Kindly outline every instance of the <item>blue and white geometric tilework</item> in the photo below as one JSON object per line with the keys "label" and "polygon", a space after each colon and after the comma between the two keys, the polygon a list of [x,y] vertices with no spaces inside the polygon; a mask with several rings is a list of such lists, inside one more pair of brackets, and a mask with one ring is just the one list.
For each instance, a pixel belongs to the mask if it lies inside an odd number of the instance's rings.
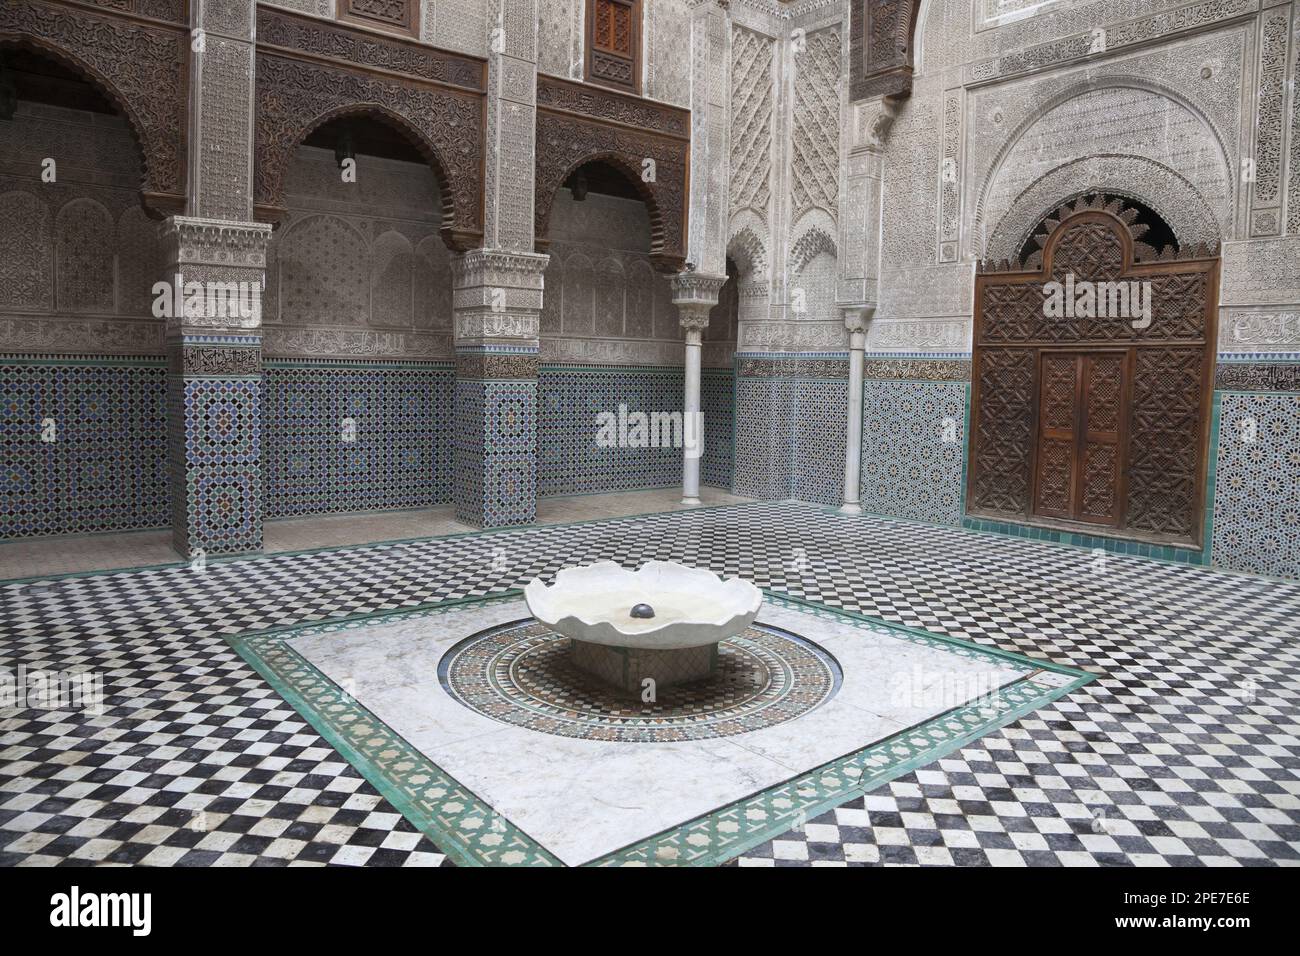
{"label": "blue and white geometric tilework", "polygon": [[266,392],[264,405],[266,517],[427,507],[452,501],[452,389],[455,374],[449,365],[304,363],[298,362],[268,362],[265,370]]}
{"label": "blue and white geometric tilework", "polygon": [[1213,507],[1211,562],[1218,567],[1279,577],[1300,577],[1300,393],[1218,393],[1220,411]]}
{"label": "blue and white geometric tilework", "polygon": [[81,362],[46,362],[13,355],[0,364],[0,523],[0,539],[40,535],[116,531],[164,527],[169,521],[166,446],[166,367],[162,359],[98,359]]}
{"label": "blue and white geometric tilework", "polygon": [[962,479],[965,444],[966,383],[868,380],[864,384],[864,415],[861,493],[863,510],[876,514],[913,519],[948,525],[960,525],[962,514]]}

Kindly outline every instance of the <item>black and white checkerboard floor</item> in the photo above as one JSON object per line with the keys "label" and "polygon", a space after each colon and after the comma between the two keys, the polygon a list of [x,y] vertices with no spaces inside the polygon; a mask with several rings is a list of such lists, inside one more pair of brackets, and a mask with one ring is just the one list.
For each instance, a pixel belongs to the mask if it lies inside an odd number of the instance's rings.
{"label": "black and white checkerboard floor", "polygon": [[1300,586],[1018,540],[871,518],[845,518],[805,504],[750,505],[213,564],[66,578],[41,595],[17,584],[0,584],[0,655],[4,667],[102,673],[106,700],[102,714],[42,710],[0,711],[0,864],[86,864],[269,865],[302,864],[436,865],[445,862],[435,845],[416,831],[223,641],[221,635],[502,591],[567,565],[605,558],[632,565],[654,558],[698,564],[807,599],[1088,669],[1101,679],[933,764],[886,785],[742,856],[740,865],[876,864],[1047,865],[1284,864],[1300,863]]}

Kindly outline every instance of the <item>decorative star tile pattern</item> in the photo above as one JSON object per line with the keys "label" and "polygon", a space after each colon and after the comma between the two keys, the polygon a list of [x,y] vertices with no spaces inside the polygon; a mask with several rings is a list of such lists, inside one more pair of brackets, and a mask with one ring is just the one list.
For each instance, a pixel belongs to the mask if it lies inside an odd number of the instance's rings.
{"label": "decorative star tile pattern", "polygon": [[[448,365],[342,365],[336,362],[267,362],[263,410],[266,517],[428,507],[452,501],[451,405],[454,370]],[[348,424],[352,440],[344,440]]]}
{"label": "decorative star tile pattern", "polygon": [[189,556],[235,554],[261,550],[263,514],[261,453],[261,420],[262,378],[192,378],[172,376],[168,388],[168,440],[173,447],[170,461],[172,528],[178,551]]}
{"label": "decorative star tile pattern", "polygon": [[[681,413],[685,383],[681,369],[630,368],[609,366],[576,368],[544,366],[539,376],[538,488],[541,495],[563,495],[675,486],[682,481],[682,449],[669,443],[656,447],[603,446],[597,442],[599,414],[619,415],[620,406],[626,406],[628,413]],[[701,377],[701,405],[704,416],[704,454],[701,463],[701,481],[708,485],[731,488],[733,374],[730,369],[703,369]]]}
{"label": "decorative star tile pattern", "polygon": [[861,491],[863,508],[871,513],[919,520],[948,525],[960,525],[962,514],[967,384],[958,382],[948,383],[893,381],[868,381],[864,383],[864,416]]}
{"label": "decorative star tile pattern", "polygon": [[1214,398],[1219,406],[1217,451],[1212,518],[1212,561],[1218,567],[1282,577],[1300,578],[1300,395],[1218,392]]}
{"label": "decorative star tile pattern", "polygon": [[164,527],[169,521],[166,431],[166,365],[161,360],[126,360],[102,364],[56,364],[13,357],[0,364],[0,498],[0,538]]}

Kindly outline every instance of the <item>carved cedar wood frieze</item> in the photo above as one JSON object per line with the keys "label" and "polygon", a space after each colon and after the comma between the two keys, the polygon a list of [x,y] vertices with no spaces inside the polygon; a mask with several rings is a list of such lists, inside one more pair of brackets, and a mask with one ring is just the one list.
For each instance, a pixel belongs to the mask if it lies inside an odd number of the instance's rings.
{"label": "carved cedar wood frieze", "polygon": [[851,99],[858,100],[887,95],[906,96],[911,92],[913,69],[913,37],[919,13],[920,0],[852,0],[850,11],[850,79]]}
{"label": "carved cedar wood frieze", "polygon": [[[536,181],[535,218],[537,249],[544,252],[547,241],[550,215],[557,192],[574,169],[590,161],[602,161],[622,171],[639,192],[649,209],[652,235],[649,254],[657,269],[668,274],[680,271],[685,261],[689,155],[689,111],[596,87],[539,75],[537,81]],[[644,181],[645,159],[654,159],[654,181]]]}
{"label": "carved cedar wood frieze", "polygon": [[146,209],[156,217],[178,212],[184,209],[186,176],[187,34],[182,26],[184,10],[179,0],[122,0],[110,6],[160,19],[149,23],[75,5],[24,0],[0,2],[0,45],[18,44],[51,56],[82,74],[107,95],[125,117],[142,151],[141,195]]}
{"label": "carved cedar wood frieze", "polygon": [[[1201,544],[1214,357],[1213,350],[1219,259],[1203,249],[1139,259],[1141,226],[1129,227],[1134,215],[1118,201],[1083,201],[1058,213],[1041,249],[1018,272],[985,266],[976,279],[972,422],[968,498],[971,514],[1044,524],[1099,528],[1124,536],[1195,547]],[[1050,281],[1078,291],[1077,303],[1096,289],[1094,305],[1062,310],[1046,308]],[[1135,304],[1127,310],[1114,308],[1121,283],[1129,293],[1147,286],[1149,311]]]}
{"label": "carved cedar wood frieze", "polygon": [[275,222],[284,214],[284,178],[298,146],[316,128],[341,116],[362,115],[384,122],[407,134],[438,175],[443,201],[442,237],[452,248],[463,251],[481,245],[484,219],[483,193],[486,63],[479,59],[279,11],[259,8],[257,17],[255,213],[259,219]]}

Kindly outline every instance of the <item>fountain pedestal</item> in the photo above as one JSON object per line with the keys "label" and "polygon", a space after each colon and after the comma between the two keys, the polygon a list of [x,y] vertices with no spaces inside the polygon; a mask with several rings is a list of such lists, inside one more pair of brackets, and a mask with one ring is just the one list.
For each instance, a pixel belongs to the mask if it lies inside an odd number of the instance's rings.
{"label": "fountain pedestal", "polygon": [[582,672],[630,694],[641,694],[648,678],[657,689],[707,677],[717,671],[720,643],[744,631],[754,621],[762,602],[762,593],[751,583],[735,578],[724,581],[710,571],[659,561],[648,562],[635,572],[627,570],[609,561],[561,570],[550,588],[537,578],[524,587],[525,598],[536,620],[571,640],[572,663]]}
{"label": "fountain pedestal", "polygon": [[676,649],[657,649],[613,646],[572,639],[571,644],[571,661],[576,668],[602,682],[630,694],[641,694],[647,686],[643,681],[652,680],[654,688],[658,689],[709,677],[717,672],[718,644]]}

